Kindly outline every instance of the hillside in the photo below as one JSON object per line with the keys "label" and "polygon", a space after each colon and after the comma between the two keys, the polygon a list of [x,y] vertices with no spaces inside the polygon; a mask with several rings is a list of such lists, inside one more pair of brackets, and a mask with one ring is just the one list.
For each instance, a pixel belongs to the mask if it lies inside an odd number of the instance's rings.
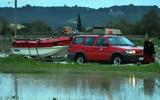
{"label": "hillside", "polygon": [[[124,19],[132,23],[135,23],[140,20],[143,15],[150,9],[155,9],[160,15],[160,9],[156,6],[136,6],[132,5],[120,6],[115,6],[108,8],[102,8],[96,9],[84,7],[76,7],[78,6],[72,7],[32,7],[27,5],[27,6],[22,7],[17,9],[18,15],[17,20],[18,18],[18,23],[29,23],[33,21],[40,20],[44,21],[53,28],[56,28],[60,26],[67,25],[76,26],[76,19],[78,14],[81,14],[82,24],[87,27],[90,26],[104,26],[110,23],[116,22],[121,19]],[[4,17],[10,22],[14,22],[14,9],[12,8],[0,8],[0,16]]]}

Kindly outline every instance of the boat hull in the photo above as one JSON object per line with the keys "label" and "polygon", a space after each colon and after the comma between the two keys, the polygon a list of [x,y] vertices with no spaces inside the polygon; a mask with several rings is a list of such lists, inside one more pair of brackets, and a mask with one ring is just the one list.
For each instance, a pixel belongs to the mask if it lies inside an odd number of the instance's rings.
{"label": "boat hull", "polygon": [[12,53],[17,55],[21,55],[35,57],[46,57],[53,56],[58,54],[60,57],[60,55],[64,56],[68,51],[67,51],[69,46],[53,46],[51,47],[43,47],[31,48],[27,48],[13,47],[11,49]]}

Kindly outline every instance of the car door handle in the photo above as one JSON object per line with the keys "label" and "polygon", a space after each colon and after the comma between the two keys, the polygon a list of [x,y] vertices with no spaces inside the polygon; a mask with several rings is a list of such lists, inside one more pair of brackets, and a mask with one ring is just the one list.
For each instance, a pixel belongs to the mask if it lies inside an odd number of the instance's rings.
{"label": "car door handle", "polygon": [[83,49],[85,48],[80,48]]}
{"label": "car door handle", "polygon": [[99,51],[102,52],[103,52],[103,48],[99,48]]}

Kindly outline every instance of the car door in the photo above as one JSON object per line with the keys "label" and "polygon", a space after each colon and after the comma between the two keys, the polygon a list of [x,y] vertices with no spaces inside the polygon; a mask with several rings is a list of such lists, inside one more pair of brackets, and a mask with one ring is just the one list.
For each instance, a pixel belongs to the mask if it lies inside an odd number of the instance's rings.
{"label": "car door", "polygon": [[71,53],[75,52],[73,53],[80,52],[85,52],[83,50],[84,46],[83,43],[85,38],[83,37],[76,37],[72,42],[71,46],[70,44],[69,52],[73,52]]}
{"label": "car door", "polygon": [[96,48],[95,43],[96,37],[90,36],[92,37],[86,37],[85,39],[84,46],[84,50],[85,56],[88,61],[96,61],[98,59],[95,52],[95,46]]}
{"label": "car door", "polygon": [[106,39],[107,38],[101,37],[99,37],[96,42],[95,52],[97,57],[97,60],[100,61],[109,61],[112,53],[111,54],[112,51]]}

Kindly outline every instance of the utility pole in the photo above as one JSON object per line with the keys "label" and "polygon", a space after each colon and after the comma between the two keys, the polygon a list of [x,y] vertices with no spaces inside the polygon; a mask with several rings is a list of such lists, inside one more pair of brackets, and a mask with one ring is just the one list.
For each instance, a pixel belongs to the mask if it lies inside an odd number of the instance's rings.
{"label": "utility pole", "polygon": [[[15,13],[14,17],[15,16],[14,20],[15,24],[14,37],[16,40],[17,36],[17,0],[15,0],[14,15]],[[14,72],[15,81],[14,86],[15,84],[15,98],[14,96],[15,100],[18,100],[18,94],[17,90],[18,92],[17,87],[17,78],[15,73]]]}
{"label": "utility pole", "polygon": [[17,0],[15,0],[15,5],[14,12],[15,16],[14,20],[15,24],[14,34],[14,38],[18,37],[17,36]]}

